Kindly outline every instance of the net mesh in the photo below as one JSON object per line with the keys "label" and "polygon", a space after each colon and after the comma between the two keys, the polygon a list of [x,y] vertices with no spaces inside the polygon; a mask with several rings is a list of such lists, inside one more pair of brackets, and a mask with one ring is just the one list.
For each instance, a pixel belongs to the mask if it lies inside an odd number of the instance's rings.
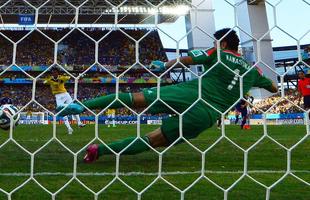
{"label": "net mesh", "polygon": [[[49,3],[48,1],[36,6],[33,1],[23,0],[24,4],[35,11],[35,21],[29,32],[18,40],[14,41],[7,35],[0,33],[3,37],[13,45],[12,64],[1,72],[1,76],[14,67],[18,69],[33,82],[31,98],[27,105],[20,109],[22,113],[30,104],[34,103],[52,117],[53,124],[50,139],[32,152],[15,139],[15,130],[11,127],[8,138],[0,146],[0,150],[6,149],[11,144],[17,146],[22,155],[29,158],[29,170],[25,172],[7,173],[3,169],[0,178],[5,179],[10,176],[26,178],[10,191],[0,187],[0,192],[8,199],[13,199],[15,193],[33,183],[44,193],[48,194],[46,198],[56,199],[63,192],[75,184],[79,185],[96,199],[109,194],[114,194],[121,190],[134,196],[128,196],[138,199],[148,198],[148,193],[153,190],[160,193],[163,188],[170,188],[178,199],[186,199],[186,195],[196,188],[196,184],[201,186],[197,188],[196,200],[208,196],[207,188],[212,187],[219,191],[224,199],[230,199],[229,194],[246,180],[253,183],[264,191],[264,199],[270,199],[273,188],[283,183],[288,177],[292,177],[296,181],[309,189],[309,178],[303,178],[299,173],[309,173],[309,170],[292,170],[292,152],[300,145],[309,139],[309,112],[300,107],[285,96],[284,91],[284,78],[290,71],[280,74],[261,60],[260,45],[257,43],[258,55],[258,61],[251,66],[264,65],[266,69],[280,76],[281,87],[282,91],[281,98],[270,107],[264,110],[257,109],[263,116],[261,128],[263,134],[250,144],[241,145],[234,140],[235,136],[226,132],[226,124],[222,124],[220,135],[214,136],[207,148],[196,147],[194,142],[187,140],[183,137],[182,124],[183,116],[200,101],[211,107],[209,103],[202,99],[200,89],[198,99],[185,111],[181,114],[168,104],[160,99],[160,91],[161,81],[171,71],[169,70],[159,75],[149,70],[139,59],[139,46],[142,40],[146,38],[148,33],[138,39],[118,27],[123,16],[122,11],[133,9],[126,5],[129,1],[122,2],[118,5],[108,1],[104,2],[111,8],[105,11],[116,17],[107,34],[100,39],[95,39],[79,26],[80,18],[79,12],[84,12],[83,6],[93,1],[87,1],[72,2],[68,0],[62,1],[70,7],[67,11],[75,13],[70,25],[68,33],[58,39],[53,38],[43,31],[38,22],[39,18],[39,10]],[[158,90],[157,101],[141,112],[135,110],[122,103],[132,114],[137,116],[137,125],[136,140],[132,144],[137,140],[141,139],[141,118],[156,102],[160,102],[174,112],[179,118],[180,135],[178,140],[163,150],[155,149],[149,146],[153,154],[158,155],[158,171],[152,172],[122,171],[122,165],[126,165],[129,159],[122,160],[122,154],[130,145],[119,153],[115,152],[115,167],[108,172],[89,173],[85,172],[79,172],[80,164],[80,156],[88,145],[96,141],[106,145],[106,141],[100,137],[100,131],[98,122],[106,110],[106,108],[98,113],[88,110],[96,119],[94,131],[94,137],[81,147],[72,149],[57,134],[56,118],[58,113],[53,113],[36,99],[37,84],[55,64],[74,80],[73,92],[75,101],[82,102],[78,99],[79,89],[79,80],[95,65],[107,73],[116,80],[115,90],[117,95],[115,101],[119,101],[118,95],[122,78],[127,72],[134,70],[137,65],[147,71],[151,76],[156,77]],[[281,105],[283,100],[300,110],[304,114],[303,135],[290,145],[283,144],[271,135],[267,126],[268,120],[267,116],[273,108]],[[108,37],[109,33],[114,30],[118,30],[134,43],[135,63],[119,75],[115,75],[108,67],[99,64],[99,50],[100,42]],[[52,64],[36,77],[29,74],[22,67],[18,66],[17,57],[18,46],[35,30],[47,40],[52,43],[54,47]],[[84,35],[93,44],[94,52],[94,63],[78,76],[73,75],[69,69],[59,63],[60,41],[65,40],[73,31],[77,31]],[[201,164],[196,170],[180,171],[175,167],[175,171],[165,171],[165,159],[170,159],[168,151],[173,151],[173,145],[184,139],[186,147],[193,151]],[[57,145],[63,150],[57,153],[62,154],[67,154],[68,161],[72,167],[70,171],[60,171],[52,164],[46,166],[46,172],[35,171],[36,162],[43,165],[41,154],[52,145]],[[250,154],[256,149],[263,148],[262,152],[270,150],[268,146],[276,146],[277,151],[281,151],[286,155],[284,167],[274,169],[267,164],[267,169],[253,168],[253,164],[261,165],[260,161],[265,154],[260,154],[256,162],[250,159]],[[212,170],[216,169],[208,166],[208,158],[219,151],[224,154],[232,149],[238,149],[233,151],[238,159],[242,161],[242,169],[235,167],[230,169]],[[112,178],[99,190],[95,190],[82,180],[85,175],[93,178],[107,176]],[[53,190],[41,183],[40,177],[60,176],[67,177],[61,186]],[[135,188],[132,183],[127,183],[126,178],[132,176],[154,177],[150,181],[146,178],[147,185],[139,189]],[[159,20],[158,10],[161,5],[170,1],[162,1],[157,5],[152,1],[145,1],[155,12],[154,23],[151,27],[160,30],[158,26]],[[168,177],[178,175],[185,177],[193,174],[197,175],[184,187],[178,186],[174,180]],[[264,41],[269,32],[278,27],[275,15],[274,25],[265,35],[256,39],[237,25],[235,28],[257,41]],[[229,174],[226,179],[234,179],[227,184],[219,184],[218,178],[213,177],[218,174]],[[277,174],[276,180],[269,184],[262,181],[260,176],[271,174]],[[307,35],[309,31],[297,40],[298,61],[306,65],[302,60],[300,43]],[[236,75],[240,80],[240,100],[243,96],[242,83],[242,76],[227,67],[227,71]],[[190,8],[193,13],[199,13],[199,4],[192,5],[191,2],[184,1]],[[233,7],[236,15],[238,6],[247,1],[234,2],[224,1],[229,5]],[[274,3],[266,2],[273,11],[281,5],[281,1]],[[230,109],[223,113],[213,107],[221,116],[223,122]],[[196,75],[199,80],[199,86],[203,76],[208,74],[212,68],[201,75]],[[302,156],[309,156],[309,148],[305,148]],[[51,160],[46,163],[53,163],[53,155],[46,160]],[[262,3],[264,1],[251,1],[250,4]],[[189,73],[196,74],[190,69],[184,69]],[[303,1],[305,5],[309,7],[309,1]],[[288,32],[280,28],[281,31],[289,36]],[[3,7],[11,1],[7,1],[1,6]],[[115,189],[114,184],[122,185]],[[220,145],[224,146],[223,149],[216,148]],[[199,25],[191,30],[200,29]],[[182,158],[189,162],[191,158]],[[256,107],[251,102],[249,107]],[[101,20],[99,15],[96,22]],[[159,12],[166,12],[162,8]],[[177,54],[181,50],[177,47]],[[205,181],[207,186],[201,185]],[[27,113],[24,117],[27,122]],[[268,145],[260,147],[263,143]],[[43,113],[37,113],[40,117]],[[168,154],[168,158],[163,157]],[[40,118],[39,121],[45,120]]]}

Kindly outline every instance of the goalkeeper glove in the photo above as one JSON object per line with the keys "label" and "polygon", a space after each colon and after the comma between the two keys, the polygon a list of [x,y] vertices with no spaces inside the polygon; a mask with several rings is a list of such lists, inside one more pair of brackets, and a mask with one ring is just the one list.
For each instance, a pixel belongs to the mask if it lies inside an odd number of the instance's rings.
{"label": "goalkeeper glove", "polygon": [[166,63],[161,61],[155,60],[157,61],[152,61],[149,67],[149,69],[156,71],[163,71],[167,68],[165,66],[166,64]]}

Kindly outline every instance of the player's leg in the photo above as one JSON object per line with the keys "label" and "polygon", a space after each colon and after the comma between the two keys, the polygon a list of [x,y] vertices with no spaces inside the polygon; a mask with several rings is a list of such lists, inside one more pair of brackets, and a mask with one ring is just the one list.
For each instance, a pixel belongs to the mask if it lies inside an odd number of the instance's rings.
{"label": "player's leg", "polygon": [[83,127],[86,125],[82,123],[80,119],[80,116],[78,115],[73,115],[75,119],[76,120],[79,127]]}
{"label": "player's leg", "polygon": [[116,127],[115,116],[114,112],[112,115],[112,127]]}
{"label": "player's leg", "polygon": [[71,128],[68,116],[64,116],[63,119],[64,123],[67,128],[68,132],[68,134],[72,134],[73,133],[73,129]]}
{"label": "player's leg", "polygon": [[[90,109],[103,109],[107,107],[114,109],[120,108],[124,107],[123,103],[129,107],[134,108],[142,108],[146,107],[152,103],[157,99],[157,88],[152,88],[150,89],[146,89],[139,93],[119,93],[118,96],[119,101],[115,101],[116,97],[116,94],[112,94],[95,98],[93,99],[82,102],[84,106],[88,107]],[[197,100],[198,95],[196,90],[191,87],[187,88],[180,84],[179,85],[165,86],[160,88],[160,97],[162,100],[170,105],[173,105],[173,108],[179,112],[184,111],[190,105]],[[72,103],[63,110],[59,115],[65,116],[63,115],[78,114],[84,112],[85,108],[81,105]],[[157,105],[148,110],[152,113],[160,113],[167,110],[166,106],[163,104],[158,102],[153,105]],[[57,108],[58,111],[63,109],[65,106]],[[171,109],[167,111],[171,114]]]}
{"label": "player's leg", "polygon": [[[306,96],[303,97],[304,103],[304,108],[307,112],[310,108],[310,95]],[[309,119],[310,117],[310,111],[309,113]]]}
{"label": "player's leg", "polygon": [[246,128],[244,127],[246,123],[247,119],[247,110],[245,107],[243,110],[242,108],[241,115],[242,119],[241,126],[240,124],[241,129],[242,129]]}
{"label": "player's leg", "polygon": [[91,100],[89,100],[82,102],[84,105],[90,109],[103,109],[109,106],[113,101],[115,102],[108,108],[116,109],[117,108],[122,108],[125,106],[120,102],[121,101],[128,106],[131,107],[139,108],[147,106],[146,105],[145,99],[143,93],[119,93],[118,95],[119,101],[114,101],[116,99],[116,94],[112,94],[95,98]]}
{"label": "player's leg", "polygon": [[[143,93],[118,93],[118,98],[120,101],[115,101],[116,97],[116,94],[112,94],[95,98],[90,100],[83,101],[82,104],[88,108],[89,109],[103,109],[107,107],[115,109],[124,107],[124,105],[120,102],[121,101],[125,104],[130,107],[141,108],[141,107],[145,107],[147,104],[144,97]],[[80,105],[75,103],[72,103],[67,106],[64,105],[57,108],[58,111],[64,109],[62,108],[67,107],[59,114],[63,116],[74,114],[79,114],[85,111],[84,107]]]}
{"label": "player's leg", "polygon": [[[69,93],[67,93],[69,92],[65,93],[65,98],[64,96],[65,104],[69,104],[73,102],[73,100]],[[80,119],[80,116],[78,115],[73,115],[72,117],[75,119],[79,127],[83,127],[86,125],[82,123]]]}
{"label": "player's leg", "polygon": [[220,129],[221,129],[222,121],[221,117],[220,116],[217,120],[217,128]]}
{"label": "player's leg", "polygon": [[[137,139],[136,137],[131,137],[118,141],[111,143],[106,146],[102,144],[98,145],[96,144],[90,145],[87,149],[87,153],[84,158],[85,163],[90,163],[96,160],[99,156],[113,154],[113,153],[109,148],[116,152],[121,152],[124,148],[125,150],[121,153],[125,155],[131,154],[135,154],[143,152],[149,150],[148,144],[154,148],[158,147],[165,146],[174,141],[179,137],[179,128],[178,117],[171,117],[171,118],[163,120],[163,124],[161,128],[156,129],[155,131],[151,132],[145,136],[141,137],[141,139]],[[135,93],[135,107],[145,107],[147,104],[143,93]],[[157,111],[163,109],[161,108],[157,109],[152,109],[153,113]],[[131,144],[127,149],[126,147],[130,144]],[[162,131],[165,130],[165,133]]]}
{"label": "player's leg", "polygon": [[[84,161],[88,163],[92,162],[102,155],[109,154],[113,153],[109,148],[116,152],[120,152],[130,144],[132,144],[121,153],[125,155],[141,153],[142,152],[149,150],[148,144],[154,148],[166,146],[176,141],[180,137],[179,116],[172,117],[163,120],[162,127],[148,134],[140,139],[136,139],[136,137],[130,137],[120,141],[115,142],[108,144],[109,149],[104,145],[99,145],[95,144],[91,145],[87,148],[87,153],[84,158]],[[183,127],[183,134],[184,138],[189,139],[197,137],[202,131],[210,127],[215,123],[218,116],[215,111],[211,111],[206,105],[202,103],[198,103],[184,115],[182,127]],[[179,140],[179,144],[183,140]]]}
{"label": "player's leg", "polygon": [[[150,145],[154,148],[167,145],[168,143],[166,139],[163,135],[160,128],[159,128],[152,132],[151,132],[145,136],[141,137],[141,139],[136,139],[136,137],[130,137],[125,139],[108,144],[108,149],[104,144],[98,145],[95,144],[88,147],[86,156],[84,158],[84,162],[91,162],[98,157],[105,154],[114,154],[109,149],[110,147],[114,152],[119,152],[129,145],[135,140],[135,142],[126,149],[123,153],[124,155],[129,154],[135,154],[143,152],[149,150],[149,146],[146,143]],[[130,95],[131,101],[124,101],[128,106],[130,105],[136,108],[146,107],[148,104],[145,97],[143,93],[134,93]],[[100,102],[101,106],[106,105],[105,107],[111,103],[114,99],[113,95],[109,95],[101,98],[102,101],[107,101],[106,103]],[[127,95],[128,93],[121,93],[126,95],[120,95],[119,97],[125,98],[125,99],[129,100]],[[123,107],[123,105],[118,103],[111,108],[116,108],[117,105]],[[99,104],[91,101],[92,107]],[[96,102],[97,100],[92,99]]]}
{"label": "player's leg", "polygon": [[107,122],[108,126],[107,126],[109,129],[111,122],[111,114],[108,114],[107,119],[108,119]]}
{"label": "player's leg", "polygon": [[250,124],[251,111],[248,107],[247,109],[246,116],[246,125],[247,129],[251,129]]}
{"label": "player's leg", "polygon": [[[65,100],[64,96],[65,94],[63,93],[61,94],[59,94],[55,95],[56,99],[56,103],[57,107],[65,104]],[[69,120],[67,116],[63,117],[63,119],[64,123],[67,128],[68,132],[68,134],[72,134],[73,130],[70,125]]]}
{"label": "player's leg", "polygon": [[235,113],[235,124],[237,124],[239,122],[239,118],[240,112],[236,110]]}
{"label": "player's leg", "polygon": [[168,143],[166,139],[162,133],[160,127],[152,132],[151,132],[145,136],[141,137],[141,139],[137,139],[136,137],[129,137],[125,139],[107,144],[107,146],[102,144],[95,144],[91,145],[87,148],[87,152],[84,158],[85,163],[90,163],[94,161],[103,155],[108,155],[113,154],[113,151],[117,153],[122,152],[120,151],[125,150],[121,153],[124,155],[132,155],[140,153],[146,151],[147,151],[151,148],[148,145],[152,146],[154,148],[159,147],[166,146]]}
{"label": "player's leg", "polygon": [[111,113],[113,114],[109,114],[108,117],[108,127],[111,127],[112,124],[112,127],[116,127],[115,118],[115,114]]}

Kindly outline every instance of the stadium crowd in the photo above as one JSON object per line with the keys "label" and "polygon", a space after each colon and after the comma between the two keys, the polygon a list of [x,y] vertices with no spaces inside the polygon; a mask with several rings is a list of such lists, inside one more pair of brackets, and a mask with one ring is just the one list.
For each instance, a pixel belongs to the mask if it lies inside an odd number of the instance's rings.
{"label": "stadium crowd", "polygon": [[[281,96],[278,94],[262,100],[255,103],[253,108],[251,108],[251,113],[254,114],[261,114],[261,111],[266,111],[269,109],[268,113],[279,113],[284,114],[295,113],[299,113],[303,111],[295,105],[297,105],[302,108],[302,103],[303,103],[302,99],[299,103],[299,99],[298,91],[296,90],[288,90],[285,94],[284,98],[281,99]],[[274,106],[272,105],[277,104]]]}
{"label": "stadium crowd", "polygon": [[[142,64],[147,65],[153,60],[167,60],[162,44],[157,31],[150,31],[145,29],[125,30],[117,30],[109,32],[109,30],[84,30],[84,34],[78,30],[75,30],[69,33],[67,29],[61,30],[43,30],[42,32],[52,39],[56,41],[60,40],[58,47],[58,53],[57,55],[58,63],[64,66],[81,66],[90,65],[95,62],[95,43],[88,36],[92,37],[96,41],[103,37],[98,46],[98,60],[102,65],[111,66],[131,66],[136,62],[136,58],[135,54],[136,50],[135,41],[130,38],[131,37],[136,40],[144,37],[139,43],[139,60]],[[37,31],[34,31],[27,35],[28,31],[7,31],[9,30],[1,32],[15,42],[21,40],[17,45],[16,60],[16,64],[20,66],[26,66],[51,65],[54,60],[54,43],[42,34]],[[10,65],[12,60],[13,50],[13,45],[6,39],[2,36],[0,36],[0,65]],[[62,39],[65,35],[66,37]]]}

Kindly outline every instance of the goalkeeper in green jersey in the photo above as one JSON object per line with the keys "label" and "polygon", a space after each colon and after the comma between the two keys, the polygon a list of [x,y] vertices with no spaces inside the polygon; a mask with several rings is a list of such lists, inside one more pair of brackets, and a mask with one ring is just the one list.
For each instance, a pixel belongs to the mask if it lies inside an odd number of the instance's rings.
{"label": "goalkeeper in green jersey", "polygon": [[[253,87],[263,88],[274,93],[278,91],[276,85],[272,81],[261,74],[257,68],[252,68],[238,53],[239,38],[234,30],[226,28],[215,32],[214,36],[220,43],[220,49],[212,48],[208,50],[193,50],[189,52],[189,56],[180,57],[179,62],[172,60],[165,63],[160,61],[153,61],[149,68],[153,69],[163,71],[171,67],[177,66],[181,64],[187,66],[189,65],[202,64],[206,70],[210,70],[202,77],[200,85],[198,79],[193,80],[169,86],[160,87],[160,99],[165,102],[175,110],[180,113],[186,111],[182,119],[182,136],[187,139],[195,138],[202,132],[213,125],[220,114],[216,110],[224,112],[235,104],[240,99],[240,80],[238,75],[244,75],[243,80],[243,93],[245,94]],[[117,153],[123,150],[122,154],[135,154],[149,150],[149,145],[154,148],[168,146],[180,138],[179,116],[172,116],[163,120],[161,127],[151,132],[139,139],[132,137],[119,141],[108,144],[108,147],[102,144],[93,144],[88,146],[84,161],[88,163],[95,161],[100,156],[109,154],[113,154],[112,150]],[[144,108],[148,106],[157,99],[157,88],[144,89],[141,93],[119,93],[118,98],[125,104],[130,107],[139,108]],[[81,102],[84,106],[90,109],[103,109],[110,105],[116,98],[116,94],[112,94]],[[71,103],[64,108],[64,106],[59,107],[60,115],[66,115],[79,114],[87,110],[79,104]],[[163,113],[174,113],[163,104],[157,101],[149,110],[152,114]],[[109,107],[114,109],[124,107],[119,101],[116,101]],[[201,100],[196,102],[199,92],[199,87],[201,87]],[[194,102],[196,104],[188,109]],[[129,148],[125,148],[130,144]]]}

